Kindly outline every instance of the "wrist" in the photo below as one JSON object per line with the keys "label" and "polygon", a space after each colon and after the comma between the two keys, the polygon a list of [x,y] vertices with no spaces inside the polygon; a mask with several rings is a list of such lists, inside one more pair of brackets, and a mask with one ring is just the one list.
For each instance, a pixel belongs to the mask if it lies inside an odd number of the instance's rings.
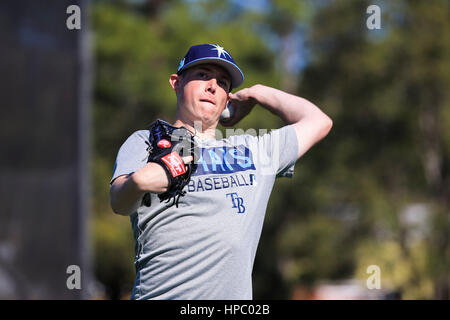
{"label": "wrist", "polygon": [[168,178],[165,170],[160,164],[152,162],[148,162],[144,167],[137,171],[131,176],[132,182],[137,191],[142,193],[149,192],[160,193],[166,191],[168,186]]}
{"label": "wrist", "polygon": [[256,84],[250,88],[250,95],[253,100],[262,107],[269,110],[269,111],[273,111],[273,105],[277,102],[276,99],[273,88],[260,84]]}
{"label": "wrist", "polygon": [[249,94],[250,98],[254,99],[258,103],[261,96],[261,92],[263,91],[264,86],[260,84],[255,84],[249,88]]}

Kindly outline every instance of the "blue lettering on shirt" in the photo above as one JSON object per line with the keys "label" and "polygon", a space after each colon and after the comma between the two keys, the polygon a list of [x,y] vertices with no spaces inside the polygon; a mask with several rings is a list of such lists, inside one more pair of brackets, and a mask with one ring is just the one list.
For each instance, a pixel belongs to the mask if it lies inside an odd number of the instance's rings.
{"label": "blue lettering on shirt", "polygon": [[248,148],[242,145],[238,146],[228,147],[201,148],[201,153],[198,162],[197,170],[191,176],[198,176],[208,174],[223,174],[232,173],[249,170],[255,170],[252,154]]}
{"label": "blue lettering on shirt", "polygon": [[230,176],[211,177],[199,177],[190,180],[187,186],[189,192],[195,192],[215,190],[226,189],[236,187],[240,187],[251,186],[256,185],[256,175],[251,173],[247,175],[243,174],[229,175]]}
{"label": "blue lettering on shirt", "polygon": [[211,178],[206,178],[205,181],[204,180],[206,186],[209,186],[204,188],[206,189],[204,190],[212,190],[213,186],[212,185]]}

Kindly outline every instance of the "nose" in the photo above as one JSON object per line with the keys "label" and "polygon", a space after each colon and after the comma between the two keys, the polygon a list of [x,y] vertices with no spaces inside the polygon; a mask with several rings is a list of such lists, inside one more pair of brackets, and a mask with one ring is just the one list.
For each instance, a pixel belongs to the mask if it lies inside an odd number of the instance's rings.
{"label": "nose", "polygon": [[207,87],[207,91],[208,91],[214,94],[216,90],[217,86],[217,81],[214,77],[212,78],[208,81]]}

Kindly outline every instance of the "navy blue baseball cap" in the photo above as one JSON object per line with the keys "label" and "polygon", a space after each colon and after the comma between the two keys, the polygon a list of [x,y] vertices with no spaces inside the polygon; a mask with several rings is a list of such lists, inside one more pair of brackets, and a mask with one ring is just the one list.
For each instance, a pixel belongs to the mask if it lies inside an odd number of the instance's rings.
{"label": "navy blue baseball cap", "polygon": [[240,68],[236,64],[231,55],[224,48],[217,44],[203,44],[192,46],[182,60],[180,61],[177,72],[179,74],[186,69],[196,65],[209,63],[218,65],[224,68],[231,75],[231,88],[239,87],[244,82],[244,75]]}

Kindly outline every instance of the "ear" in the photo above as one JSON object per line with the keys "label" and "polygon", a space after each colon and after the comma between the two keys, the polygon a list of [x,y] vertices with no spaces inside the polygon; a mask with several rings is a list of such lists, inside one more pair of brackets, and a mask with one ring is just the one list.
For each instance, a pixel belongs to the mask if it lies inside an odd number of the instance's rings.
{"label": "ear", "polygon": [[222,110],[223,112],[225,110],[231,98],[230,95],[230,93],[228,93],[226,101],[224,106]]}
{"label": "ear", "polygon": [[177,74],[172,74],[169,79],[169,81],[173,89],[176,91],[180,88],[181,84],[181,79],[179,75]]}
{"label": "ear", "polygon": [[229,92],[227,96],[226,105],[230,102],[231,96],[231,92]]}

